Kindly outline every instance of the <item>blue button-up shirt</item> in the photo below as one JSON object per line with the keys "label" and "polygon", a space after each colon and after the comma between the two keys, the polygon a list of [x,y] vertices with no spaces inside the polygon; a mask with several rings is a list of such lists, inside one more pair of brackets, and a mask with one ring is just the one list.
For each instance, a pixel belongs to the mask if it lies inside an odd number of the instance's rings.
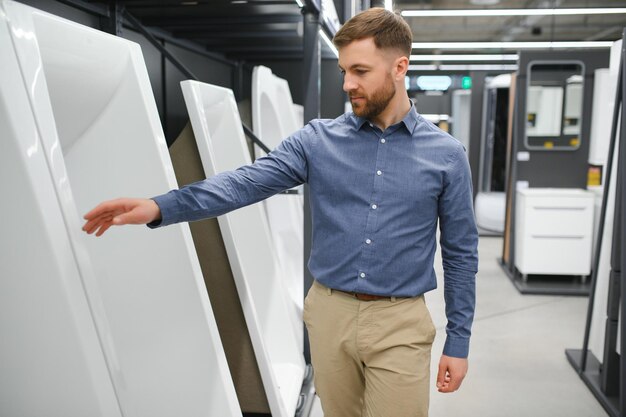
{"label": "blue button-up shirt", "polygon": [[417,296],[437,287],[433,264],[436,247],[436,229],[439,220],[444,274],[444,293],[448,322],[444,355],[467,358],[475,303],[475,275],[477,271],[477,247],[478,237],[473,214],[471,177],[467,158],[462,144],[426,120],[412,107],[403,120],[383,130],[349,112],[333,120],[314,120],[285,140],[270,154],[234,171],[223,173],[154,198],[161,210],[162,219],[159,226],[217,216],[264,199],[278,192],[305,183],[309,184],[312,221],[312,246],[308,267],[314,278],[327,287],[345,291],[401,297]]}

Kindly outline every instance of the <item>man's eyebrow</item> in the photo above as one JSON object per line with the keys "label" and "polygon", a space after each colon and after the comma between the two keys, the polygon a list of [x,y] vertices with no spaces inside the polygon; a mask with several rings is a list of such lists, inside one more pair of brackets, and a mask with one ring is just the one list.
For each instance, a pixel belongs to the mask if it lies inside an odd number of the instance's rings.
{"label": "man's eyebrow", "polygon": [[[350,69],[353,69],[358,67],[367,68],[372,68],[371,66],[364,63],[357,63],[350,66]],[[344,68],[340,65],[338,65],[338,66],[340,70],[344,70]]]}

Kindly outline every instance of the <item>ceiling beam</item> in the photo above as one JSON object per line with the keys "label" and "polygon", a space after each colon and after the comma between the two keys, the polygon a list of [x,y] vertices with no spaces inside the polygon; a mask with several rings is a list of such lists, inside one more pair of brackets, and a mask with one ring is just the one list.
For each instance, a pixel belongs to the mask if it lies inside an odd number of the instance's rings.
{"label": "ceiling beam", "polygon": [[188,16],[146,16],[141,18],[142,23],[147,26],[199,26],[226,25],[237,26],[261,24],[284,23],[292,23],[296,24],[302,21],[302,14],[269,14],[267,15],[251,15],[229,16],[196,16],[192,17]]}

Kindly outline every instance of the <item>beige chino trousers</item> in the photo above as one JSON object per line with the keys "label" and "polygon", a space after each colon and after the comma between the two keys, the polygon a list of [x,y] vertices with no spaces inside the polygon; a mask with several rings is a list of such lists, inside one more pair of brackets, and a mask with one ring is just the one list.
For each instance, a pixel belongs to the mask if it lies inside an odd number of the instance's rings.
{"label": "beige chino trousers", "polygon": [[429,402],[431,348],[435,335],[435,328],[423,297],[361,301],[346,293],[330,289],[315,281],[305,300],[304,319],[309,335],[312,363],[315,374],[315,386],[325,417],[427,417]]}

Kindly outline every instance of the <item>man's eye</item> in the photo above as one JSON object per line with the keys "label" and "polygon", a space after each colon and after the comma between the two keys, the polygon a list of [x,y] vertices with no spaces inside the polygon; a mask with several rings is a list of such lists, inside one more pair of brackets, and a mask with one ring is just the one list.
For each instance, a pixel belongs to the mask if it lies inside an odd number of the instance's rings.
{"label": "man's eye", "polygon": [[360,69],[356,69],[355,72],[360,75],[362,75],[366,73],[367,71],[368,70]]}

